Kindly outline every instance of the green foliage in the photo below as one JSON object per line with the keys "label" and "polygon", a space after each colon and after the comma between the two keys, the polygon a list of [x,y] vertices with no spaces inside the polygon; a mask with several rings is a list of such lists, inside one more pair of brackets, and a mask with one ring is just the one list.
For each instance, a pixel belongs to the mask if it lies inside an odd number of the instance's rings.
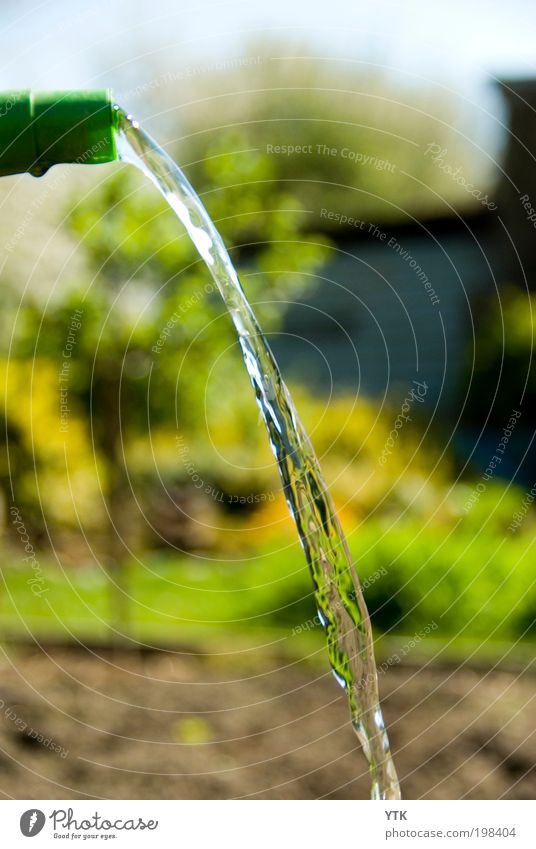
{"label": "green foliage", "polygon": [[[376,634],[414,634],[435,623],[434,637],[443,641],[459,640],[482,645],[491,642],[534,639],[536,599],[532,575],[530,530],[509,538],[484,524],[476,535],[471,523],[444,525],[408,521],[390,525],[380,519],[362,523],[351,536],[351,549],[362,581]],[[271,630],[296,643],[296,652],[304,639],[317,635],[319,648],[323,643],[322,630],[316,616],[310,578],[297,542],[278,550],[261,551],[240,561],[212,560],[161,554],[129,563],[126,580],[135,632],[142,639],[158,638],[168,642],[219,639],[252,631]],[[2,613],[8,632],[21,626],[17,610],[24,610],[25,622],[46,634],[60,627],[68,633],[105,635],[104,623],[110,621],[106,573],[90,566],[66,574],[43,563],[47,601],[28,592],[26,571],[16,565],[16,552],[3,571],[11,600]]]}
{"label": "green foliage", "polygon": [[[310,580],[288,513],[230,321],[204,267],[168,206],[134,169],[118,165],[106,180],[72,207],[66,226],[84,258],[88,274],[64,287],[47,305],[35,295],[26,297],[16,317],[14,346],[1,368],[11,465],[2,455],[1,484],[7,496],[11,485],[30,529],[32,510],[42,513],[41,530],[84,526],[97,557],[107,521],[102,495],[115,526],[138,552],[168,538],[140,536],[146,520],[170,510],[174,529],[183,515],[191,515],[190,532],[171,541],[202,556],[152,555],[128,564],[125,579],[132,601],[131,618],[140,637],[156,634],[169,640],[266,628],[296,639],[304,632],[318,634]],[[206,101],[199,93],[182,112],[178,156],[225,240],[264,328],[277,331],[287,302],[299,298],[329,255],[329,239],[319,231],[336,220],[319,217],[321,208],[379,222],[446,212],[442,198],[460,208],[474,201],[424,154],[431,142],[448,148],[451,163],[464,165],[483,188],[487,180],[450,126],[455,105],[447,98],[430,100],[429,91],[397,88],[383,75],[352,74],[328,62],[269,60],[264,52],[260,64],[224,78]],[[523,494],[493,481],[467,511],[472,482],[453,486],[451,462],[417,420],[402,431],[387,464],[378,463],[396,413],[348,398],[320,399],[297,387],[296,399],[337,502],[366,591],[376,631],[412,633],[435,621],[439,638],[513,639],[532,626],[535,610],[528,556],[534,523],[532,510],[516,536],[506,530]],[[46,567],[47,601],[29,594],[26,572],[13,551],[4,573],[14,603],[6,613],[7,627],[20,627],[17,605],[33,627],[102,635],[110,613],[109,577],[91,564],[66,572]],[[532,295],[511,294],[479,324],[475,384],[495,388],[501,367],[501,424],[507,419],[532,347]],[[74,314],[80,318],[68,359],[69,430],[59,431],[58,381]],[[235,515],[221,507],[214,495],[270,493],[275,496]],[[209,490],[196,495],[191,473],[175,445],[177,435],[184,437],[189,460]],[[126,556],[113,550],[113,533],[101,544],[108,555]],[[535,395],[533,371],[528,374],[528,399]],[[204,526],[192,542],[191,526]]]}
{"label": "green foliage", "polygon": [[530,545],[527,535],[512,539],[497,535],[484,526],[478,535],[462,526],[448,529],[427,528],[411,523],[392,528],[383,527],[380,538],[365,527],[359,547],[361,553],[357,565],[365,578],[379,569],[385,569],[387,573],[367,589],[366,594],[374,626],[383,631],[395,630],[413,633],[434,621],[438,624],[438,638],[458,637],[470,640],[509,640],[534,636],[536,609],[536,595],[530,573]]}
{"label": "green foliage", "polygon": [[[124,421],[142,430],[147,427],[135,414],[144,407],[138,394],[148,395],[152,425],[175,420],[174,404],[179,368],[188,354],[180,387],[181,429],[195,428],[202,417],[207,373],[221,352],[234,345],[233,370],[243,370],[235,343],[235,332],[205,268],[169,207],[134,169],[122,168],[89,201],[76,207],[70,220],[74,231],[81,239],[92,267],[100,267],[98,280],[83,293],[82,303],[88,302],[95,324],[84,331],[90,351],[99,359],[113,360],[122,367],[122,391],[127,412]],[[246,281],[254,271],[255,289],[266,300],[280,299],[277,310],[258,310],[270,328],[279,322],[284,310],[283,297],[294,298],[326,257],[326,239],[320,236],[299,237],[303,214],[298,201],[261,180],[270,165],[265,155],[250,163],[250,175],[257,188],[252,195],[249,184],[238,186],[231,199],[221,197],[212,162],[207,160],[205,177],[212,187],[206,203]],[[241,263],[242,220],[255,216],[260,245],[253,261]],[[223,152],[232,149],[232,140],[223,135],[219,142]],[[238,209],[237,216],[229,216],[229,209]]]}
{"label": "green foliage", "polygon": [[5,439],[0,455],[1,485],[6,499],[13,500],[23,513],[25,522],[34,535],[39,535],[39,543],[46,540],[45,527],[49,535],[59,528],[73,526],[79,529],[80,517],[83,516],[86,530],[96,531],[104,520],[100,502],[99,461],[92,454],[88,423],[73,409],[67,430],[63,431],[58,389],[58,362],[45,359],[14,359],[0,361],[0,397],[5,418],[5,428],[2,433]]}
{"label": "green foliage", "polygon": [[[147,457],[151,458],[151,442],[157,430],[166,431],[172,444],[176,434],[197,434],[204,419],[207,397],[216,418],[225,418],[231,405],[240,407],[243,432],[256,427],[257,412],[230,320],[206,270],[174,214],[154,189],[133,169],[122,165],[71,210],[69,224],[94,275],[65,287],[48,304],[28,295],[18,313],[12,355],[24,361],[47,363],[60,375],[63,367],[69,371],[62,385],[68,394],[69,417],[79,417],[90,424],[96,460],[105,469],[100,478],[113,526],[123,527],[125,536],[134,525],[129,518],[131,475],[127,466],[130,447],[145,441]],[[271,164],[267,155],[259,155],[248,163],[248,182],[235,188],[231,207],[215,182],[206,198],[211,211],[245,277],[267,306],[258,305],[264,326],[276,327],[283,313],[285,300],[296,297],[326,257],[327,240],[319,234],[301,234],[303,213],[297,199],[268,180]],[[257,243],[254,258],[244,249],[242,222],[248,221],[248,233],[254,219]],[[205,164],[204,180],[214,181],[220,172],[209,159]],[[222,363],[218,377],[207,394],[207,382],[215,364]],[[233,139],[223,136],[219,141],[222,152],[232,150]],[[172,476],[182,476],[176,455],[172,461]],[[20,387],[29,400],[36,387]],[[240,210],[235,217],[229,216],[229,208]],[[160,470],[150,470],[155,479]],[[49,422],[41,422],[42,433]]]}

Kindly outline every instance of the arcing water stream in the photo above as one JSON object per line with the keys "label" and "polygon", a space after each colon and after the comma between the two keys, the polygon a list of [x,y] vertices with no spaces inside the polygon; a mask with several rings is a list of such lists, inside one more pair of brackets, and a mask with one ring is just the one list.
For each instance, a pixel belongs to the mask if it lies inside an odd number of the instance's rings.
{"label": "arcing water stream", "polygon": [[295,522],[313,580],[318,615],[326,631],[329,657],[335,678],[347,693],[353,725],[367,759],[371,776],[373,799],[395,800],[400,798],[400,790],[379,703],[377,675],[369,616],[354,565],[331,498],[309,439],[301,423],[272,353],[262,333],[220,236],[197,195],[176,163],[143,131],[132,117],[117,107],[117,140],[120,159],[136,166],[154,183],[181,221],[209,270],[233,320],[246,365],[278,465],[288,506]]}

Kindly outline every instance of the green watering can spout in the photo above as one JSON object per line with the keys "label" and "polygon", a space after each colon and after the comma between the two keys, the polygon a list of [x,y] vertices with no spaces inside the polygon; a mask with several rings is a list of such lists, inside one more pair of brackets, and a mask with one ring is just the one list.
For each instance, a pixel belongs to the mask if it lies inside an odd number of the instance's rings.
{"label": "green watering can spout", "polygon": [[116,113],[110,89],[85,91],[34,92],[29,90],[0,93],[0,177],[27,172],[35,176],[41,176],[53,165],[63,163],[98,164],[117,160],[116,139]]}

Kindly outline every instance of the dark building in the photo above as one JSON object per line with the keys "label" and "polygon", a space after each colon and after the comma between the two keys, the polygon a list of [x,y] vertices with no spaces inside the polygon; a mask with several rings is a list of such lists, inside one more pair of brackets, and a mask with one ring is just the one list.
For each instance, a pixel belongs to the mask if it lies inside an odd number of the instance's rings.
{"label": "dark building", "polygon": [[334,387],[339,391],[348,390],[376,398],[406,390],[413,379],[427,380],[427,405],[438,404],[454,412],[468,340],[472,337],[472,305],[479,295],[495,287],[498,259],[488,213],[471,219],[428,222],[391,231],[376,229],[376,236],[339,238],[334,258],[323,271],[321,285],[289,310],[285,321],[284,336],[273,343],[285,373],[298,375],[327,391]]}
{"label": "dark building", "polygon": [[[481,386],[470,370],[480,320],[491,301],[498,302],[506,285],[513,284],[524,290],[536,287],[536,81],[520,80],[500,83],[509,111],[509,131],[505,141],[500,177],[490,198],[498,205],[493,211],[485,208],[473,216],[430,221],[389,230],[374,225],[364,230],[340,233],[333,257],[322,273],[322,283],[288,311],[282,335],[272,341],[285,375],[299,377],[325,393],[347,391],[376,399],[402,397],[414,379],[425,380],[429,388],[426,397],[429,414],[452,430],[461,465],[469,458],[474,465],[485,468],[512,400],[523,395],[522,388],[501,384],[501,369]],[[510,466],[506,461],[501,470],[511,477],[534,434],[534,415],[525,409],[510,451]],[[531,477],[534,466],[530,449],[523,462],[522,476]]]}
{"label": "dark building", "polygon": [[509,133],[503,159],[501,180],[497,192],[499,215],[498,229],[502,229],[502,270],[504,279],[534,290],[536,286],[536,80],[519,79],[501,82],[500,87],[507,104]]}

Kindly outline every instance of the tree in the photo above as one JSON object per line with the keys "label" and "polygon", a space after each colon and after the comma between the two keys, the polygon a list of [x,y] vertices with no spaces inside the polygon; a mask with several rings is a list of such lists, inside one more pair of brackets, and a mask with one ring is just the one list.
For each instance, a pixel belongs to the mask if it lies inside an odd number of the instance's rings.
{"label": "tree", "polygon": [[[152,437],[159,427],[195,435],[203,418],[207,374],[218,356],[235,342],[234,330],[207,272],[173,214],[135,171],[122,166],[87,200],[74,205],[68,224],[80,240],[94,278],[76,282],[58,295],[46,308],[34,299],[26,301],[17,324],[15,356],[25,359],[43,359],[59,363],[59,390],[65,392],[66,408],[78,410],[89,423],[107,517],[106,550],[118,586],[125,582],[121,565],[138,541],[143,524],[129,463],[129,446],[144,439],[149,457]],[[273,162],[263,153],[251,157],[230,199],[215,181],[225,170],[225,156],[222,152],[223,172],[207,160],[207,176],[214,181],[206,202],[231,250],[231,255],[262,292],[261,314],[272,329],[283,314],[283,299],[292,299],[311,278],[326,254],[326,240],[319,235],[300,233],[304,215],[297,199],[272,183]],[[225,384],[216,388],[212,398],[224,416],[231,396],[233,404],[240,404],[242,420],[255,423],[257,412],[237,350],[226,364]],[[233,150],[233,137],[220,140],[221,150]],[[249,242],[240,241],[247,230]],[[173,504],[177,514],[181,505]]]}

